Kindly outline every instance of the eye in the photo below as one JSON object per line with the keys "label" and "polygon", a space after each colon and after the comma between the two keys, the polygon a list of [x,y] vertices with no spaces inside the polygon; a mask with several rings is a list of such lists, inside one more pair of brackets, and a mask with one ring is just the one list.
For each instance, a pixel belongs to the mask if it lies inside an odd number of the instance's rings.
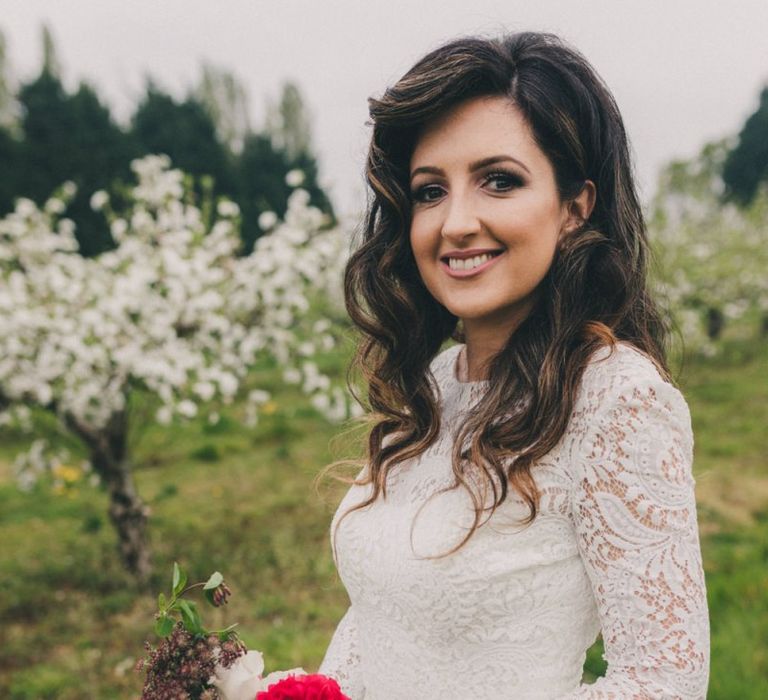
{"label": "eye", "polygon": [[436,185],[424,185],[424,186],[416,188],[412,191],[411,196],[412,200],[416,202],[428,203],[437,201],[442,195],[442,188]]}
{"label": "eye", "polygon": [[518,187],[521,187],[525,184],[523,178],[513,172],[500,170],[488,173],[484,179],[484,184],[489,184],[493,183],[492,191],[499,192],[509,191]]}

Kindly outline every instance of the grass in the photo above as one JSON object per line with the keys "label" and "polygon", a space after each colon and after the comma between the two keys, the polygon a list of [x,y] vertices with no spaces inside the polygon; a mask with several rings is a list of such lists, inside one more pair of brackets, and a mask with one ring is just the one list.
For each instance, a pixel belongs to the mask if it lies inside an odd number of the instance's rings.
{"label": "grass", "polygon": [[[253,431],[241,428],[235,405],[215,427],[199,421],[166,429],[154,425],[135,437],[134,461],[137,487],[151,508],[151,542],[155,572],[149,590],[167,590],[173,561],[177,558],[195,580],[204,580],[215,568],[223,571],[235,594],[226,610],[206,610],[205,621],[212,627],[239,621],[246,643],[264,651],[268,669],[298,666],[315,671],[348,600],[333,566],[328,538],[330,519],[344,487],[327,480],[316,493],[311,486],[318,469],[335,458],[352,455],[360,448],[354,439],[318,416],[295,390],[278,390],[274,405]],[[152,626],[154,595],[136,589],[117,564],[114,535],[106,517],[106,496],[84,481],[58,494],[41,484],[29,493],[19,492],[12,477],[11,460],[26,438],[6,430],[0,442],[0,697],[12,700],[137,698],[142,680],[132,667]],[[710,699],[768,697],[768,470],[765,436],[768,416],[768,356],[760,345],[740,343],[728,346],[720,357],[688,362],[679,379],[691,407],[696,439],[695,477],[712,631]],[[585,670],[588,678],[605,672],[600,641],[589,652]],[[267,366],[261,379],[273,381]]]}

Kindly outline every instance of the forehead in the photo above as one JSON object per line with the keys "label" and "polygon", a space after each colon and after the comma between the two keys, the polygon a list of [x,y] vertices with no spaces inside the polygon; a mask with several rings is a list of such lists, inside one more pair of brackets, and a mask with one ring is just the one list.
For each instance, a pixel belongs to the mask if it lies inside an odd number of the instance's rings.
{"label": "forehead", "polygon": [[470,161],[504,152],[514,156],[533,158],[544,156],[536,143],[530,126],[520,110],[508,98],[496,96],[474,98],[456,105],[426,124],[418,136],[411,158],[411,168],[427,165],[440,165],[436,161]]}

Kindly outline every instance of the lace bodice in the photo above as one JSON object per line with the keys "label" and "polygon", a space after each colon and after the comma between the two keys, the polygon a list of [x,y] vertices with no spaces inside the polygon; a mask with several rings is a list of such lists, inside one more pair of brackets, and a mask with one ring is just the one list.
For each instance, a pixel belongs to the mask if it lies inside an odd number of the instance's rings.
{"label": "lace bodice", "polygon": [[[622,342],[610,354],[607,348],[597,352],[585,371],[566,434],[556,447],[531,469],[542,496],[538,516],[527,528],[518,524],[529,507],[514,492],[459,551],[443,559],[424,559],[424,555],[442,554],[460,541],[472,521],[472,504],[464,487],[428,500],[428,496],[454,482],[450,461],[452,438],[465,413],[482,396],[488,382],[461,383],[455,373],[459,344],[437,355],[431,367],[439,389],[443,419],[440,438],[421,457],[398,464],[389,477],[387,497],[344,518],[337,533],[337,568],[352,603],[335,632],[319,671],[335,677],[352,700],[422,700],[511,699],[706,698],[709,664],[709,623],[692,476],[692,435],[688,408],[679,390],[662,380],[650,359]],[[605,677],[590,685],[580,684],[586,652],[602,631],[608,668]],[[331,535],[339,517],[372,487],[351,486],[331,523]]]}

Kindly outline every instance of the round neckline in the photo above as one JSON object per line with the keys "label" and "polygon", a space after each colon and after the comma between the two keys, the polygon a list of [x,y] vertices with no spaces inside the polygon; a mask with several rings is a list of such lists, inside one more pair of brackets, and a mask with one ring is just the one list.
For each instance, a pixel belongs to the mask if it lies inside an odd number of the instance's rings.
{"label": "round neckline", "polygon": [[465,344],[458,344],[454,347],[458,348],[451,363],[452,371],[452,378],[458,385],[470,387],[475,386],[480,386],[489,384],[489,380],[463,381],[459,379],[459,365],[462,354],[462,350],[466,347]]}

